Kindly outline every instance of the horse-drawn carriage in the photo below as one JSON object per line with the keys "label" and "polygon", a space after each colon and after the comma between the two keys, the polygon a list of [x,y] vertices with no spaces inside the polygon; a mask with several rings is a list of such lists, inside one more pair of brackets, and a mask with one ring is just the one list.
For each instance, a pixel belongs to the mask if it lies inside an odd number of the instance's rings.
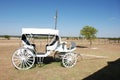
{"label": "horse-drawn carriage", "polygon": [[[76,44],[73,42],[71,42],[71,44],[69,48],[67,46],[67,42],[63,42],[61,41],[61,37],[59,36],[59,32],[58,30],[50,29],[33,28],[22,28],[22,35],[21,39],[22,41],[22,45],[19,49],[14,52],[12,58],[12,62],[15,67],[16,68],[20,70],[26,70],[31,68],[35,64],[36,58],[39,58],[39,61],[40,63],[43,62],[44,57],[50,56],[53,51],[55,53],[54,56],[57,61],[59,59],[62,63],[63,66],[67,68],[73,67],[76,64],[77,60],[77,54],[73,53],[73,52],[76,48]],[[31,39],[35,39],[36,35],[37,36],[47,36],[45,37],[49,42],[50,38],[53,38],[50,43],[47,43],[45,47],[45,49],[46,49],[44,53],[42,52],[38,52],[36,49],[36,44],[33,44],[31,41]],[[40,37],[37,39],[42,38]]]}

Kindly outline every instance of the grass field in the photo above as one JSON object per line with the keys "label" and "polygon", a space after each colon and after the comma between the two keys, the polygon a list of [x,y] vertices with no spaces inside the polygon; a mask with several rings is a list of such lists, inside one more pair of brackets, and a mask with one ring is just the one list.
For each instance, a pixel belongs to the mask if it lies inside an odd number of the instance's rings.
{"label": "grass field", "polygon": [[[82,60],[80,56],[78,59],[78,61],[76,65],[72,68],[65,68],[61,66],[60,62],[51,62],[48,64],[43,64],[42,66],[36,65],[38,66],[34,67],[31,69],[23,71],[15,69],[13,65],[12,66],[11,58],[14,51],[20,47],[20,42],[22,42],[18,39],[13,39],[9,40],[0,40],[0,80],[84,80],[82,79],[89,80],[96,80],[96,79],[86,79],[86,78],[90,76],[99,71],[105,67],[108,66],[108,62],[112,62],[120,58],[120,44],[116,45],[108,44],[93,44],[93,49],[86,47],[90,45],[88,44],[81,44],[85,42],[78,41],[80,40],[75,40],[75,41],[77,44],[77,50],[76,48],[75,53],[81,54],[82,58]],[[110,76],[112,72],[109,72],[107,73],[108,77]],[[107,74],[103,74],[103,80],[105,80],[104,77]],[[68,40],[69,43],[72,40]],[[117,77],[113,78],[115,80],[116,78]],[[101,80],[102,79],[98,79],[97,80]],[[109,80],[111,80],[110,78]]]}

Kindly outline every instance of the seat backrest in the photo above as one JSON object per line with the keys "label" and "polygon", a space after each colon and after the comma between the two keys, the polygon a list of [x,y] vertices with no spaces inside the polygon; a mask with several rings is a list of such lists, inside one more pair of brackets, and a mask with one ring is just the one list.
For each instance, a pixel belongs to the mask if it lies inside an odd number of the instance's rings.
{"label": "seat backrest", "polygon": [[55,36],[54,40],[49,44],[46,45],[46,50],[55,50],[58,45],[59,41],[59,37],[57,36]]}
{"label": "seat backrest", "polygon": [[50,46],[54,45],[58,40],[59,42],[59,37],[57,36],[56,35],[54,41],[53,41],[48,45]]}
{"label": "seat backrest", "polygon": [[21,39],[25,44],[30,45],[30,43],[27,39],[25,34],[23,34]]}
{"label": "seat backrest", "polygon": [[71,49],[72,49],[76,47],[76,43],[75,42],[71,42],[70,50]]}

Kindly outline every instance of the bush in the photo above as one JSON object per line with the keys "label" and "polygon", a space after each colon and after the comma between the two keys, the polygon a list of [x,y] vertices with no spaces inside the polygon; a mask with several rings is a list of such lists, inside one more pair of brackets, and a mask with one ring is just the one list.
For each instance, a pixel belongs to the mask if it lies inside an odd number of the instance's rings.
{"label": "bush", "polygon": [[10,36],[8,35],[4,35],[4,37],[5,39],[10,40]]}

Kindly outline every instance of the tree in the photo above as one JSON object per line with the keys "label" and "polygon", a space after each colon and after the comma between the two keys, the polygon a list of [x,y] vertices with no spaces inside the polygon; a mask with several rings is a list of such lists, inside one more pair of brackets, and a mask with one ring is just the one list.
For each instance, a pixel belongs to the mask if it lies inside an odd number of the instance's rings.
{"label": "tree", "polygon": [[96,34],[98,31],[98,30],[91,26],[84,26],[82,30],[80,30],[80,33],[82,36],[90,41],[90,48],[92,44],[92,40],[96,38]]}

